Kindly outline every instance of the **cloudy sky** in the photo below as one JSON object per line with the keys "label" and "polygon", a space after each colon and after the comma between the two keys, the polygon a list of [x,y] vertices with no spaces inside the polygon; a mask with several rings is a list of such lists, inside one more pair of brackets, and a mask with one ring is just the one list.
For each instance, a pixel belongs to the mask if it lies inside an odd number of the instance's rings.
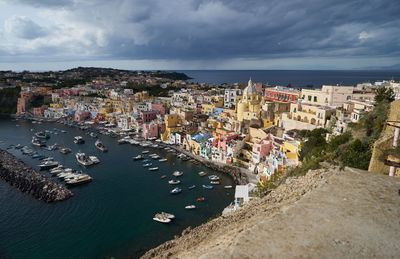
{"label": "cloudy sky", "polygon": [[133,69],[341,69],[388,66],[400,63],[400,0],[167,0],[0,0],[0,69],[56,70],[78,66],[102,66]]}

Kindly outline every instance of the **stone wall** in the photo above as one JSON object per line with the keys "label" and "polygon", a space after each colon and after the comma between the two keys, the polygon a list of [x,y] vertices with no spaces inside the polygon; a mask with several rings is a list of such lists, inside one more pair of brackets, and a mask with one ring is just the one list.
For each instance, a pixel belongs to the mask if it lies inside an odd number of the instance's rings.
{"label": "stone wall", "polygon": [[[395,128],[391,126],[386,126],[380,138],[374,143],[374,147],[372,155],[369,166],[368,171],[378,173],[385,174],[389,174],[389,166],[385,165],[382,159],[382,154],[388,149],[392,148]],[[392,102],[390,106],[390,110],[388,116],[388,121],[400,121],[400,100]],[[400,171],[398,168],[395,175],[400,175]]]}
{"label": "stone wall", "polygon": [[0,178],[4,180],[21,191],[30,194],[35,198],[47,202],[53,202],[65,200],[73,196],[73,193],[63,185],[37,172],[9,153],[0,149]]}

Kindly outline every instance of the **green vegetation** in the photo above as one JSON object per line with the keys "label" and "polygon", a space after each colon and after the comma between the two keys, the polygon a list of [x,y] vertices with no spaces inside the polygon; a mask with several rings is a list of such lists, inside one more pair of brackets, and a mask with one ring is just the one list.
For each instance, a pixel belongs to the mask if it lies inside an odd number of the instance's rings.
{"label": "green vegetation", "polygon": [[19,86],[15,88],[8,88],[0,90],[0,114],[4,115],[8,115],[16,113],[17,109],[17,101],[21,90]]}

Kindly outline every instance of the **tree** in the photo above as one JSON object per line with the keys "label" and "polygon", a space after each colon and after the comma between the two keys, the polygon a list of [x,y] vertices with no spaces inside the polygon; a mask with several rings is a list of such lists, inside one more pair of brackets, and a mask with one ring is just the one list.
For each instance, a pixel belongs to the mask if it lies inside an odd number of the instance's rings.
{"label": "tree", "polygon": [[376,103],[380,103],[384,101],[389,102],[391,102],[395,100],[395,96],[394,92],[392,88],[383,87],[375,90],[376,95],[375,96],[375,101]]}

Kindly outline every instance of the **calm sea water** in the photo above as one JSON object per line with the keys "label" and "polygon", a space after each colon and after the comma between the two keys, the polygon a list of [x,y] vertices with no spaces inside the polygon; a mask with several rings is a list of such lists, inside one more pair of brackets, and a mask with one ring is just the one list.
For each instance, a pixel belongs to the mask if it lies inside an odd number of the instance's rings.
{"label": "calm sea water", "polygon": [[251,76],[252,82],[259,82],[268,83],[271,85],[281,85],[285,86],[290,84],[295,87],[304,87],[308,85],[312,85],[316,88],[320,87],[324,84],[354,85],[358,83],[367,82],[373,82],[381,80],[389,80],[393,78],[396,80],[400,80],[400,71],[376,71],[342,70],[182,70],[177,72],[183,72],[193,79],[189,81],[202,83],[205,82],[217,84],[228,83],[228,84],[239,83],[247,83]]}
{"label": "calm sea water", "polygon": [[[0,140],[5,142],[0,145],[4,149],[10,144],[21,144],[33,147],[30,143],[32,135],[30,129],[41,130],[54,128],[67,130],[68,133],[52,134],[48,144],[58,143],[72,148],[74,153],[64,155],[57,151],[47,151],[37,148],[41,153],[52,156],[62,164],[76,169],[80,168],[73,154],[80,150],[90,155],[97,155],[102,163],[84,170],[95,179],[91,183],[73,188],[74,196],[69,200],[53,204],[47,204],[36,200],[27,194],[23,194],[0,179],[0,257],[13,258],[108,258],[112,257],[125,258],[131,255],[136,256],[153,247],[172,238],[186,227],[199,225],[218,213],[233,200],[234,189],[224,189],[222,185],[233,185],[232,179],[225,175],[213,172],[202,166],[182,161],[162,150],[147,148],[152,153],[157,153],[164,157],[168,158],[168,162],[160,163],[153,159],[152,163],[161,169],[153,172],[142,167],[142,161],[132,161],[131,157],[141,153],[144,148],[128,144],[120,145],[111,137],[99,136],[109,149],[109,153],[101,153],[94,148],[95,140],[78,129],[54,123],[34,124],[28,121],[14,121],[2,119],[0,123]],[[180,170],[185,173],[181,178],[183,193],[173,196],[169,192],[173,187],[166,182],[172,178],[173,170]],[[222,184],[213,190],[204,190],[199,186],[209,183],[208,178],[198,176],[199,171],[217,174],[222,178]],[[165,225],[152,220],[153,215],[161,210],[175,214],[177,218],[171,224]],[[38,170],[38,161],[22,154],[19,150],[11,149],[10,152]],[[72,142],[75,135],[83,135],[87,143],[79,146]],[[184,206],[194,203],[198,208],[194,210],[185,210]],[[206,197],[205,203],[196,202],[197,197]],[[197,186],[192,191],[186,188],[193,184]],[[168,175],[167,180],[159,177],[164,174]]]}

